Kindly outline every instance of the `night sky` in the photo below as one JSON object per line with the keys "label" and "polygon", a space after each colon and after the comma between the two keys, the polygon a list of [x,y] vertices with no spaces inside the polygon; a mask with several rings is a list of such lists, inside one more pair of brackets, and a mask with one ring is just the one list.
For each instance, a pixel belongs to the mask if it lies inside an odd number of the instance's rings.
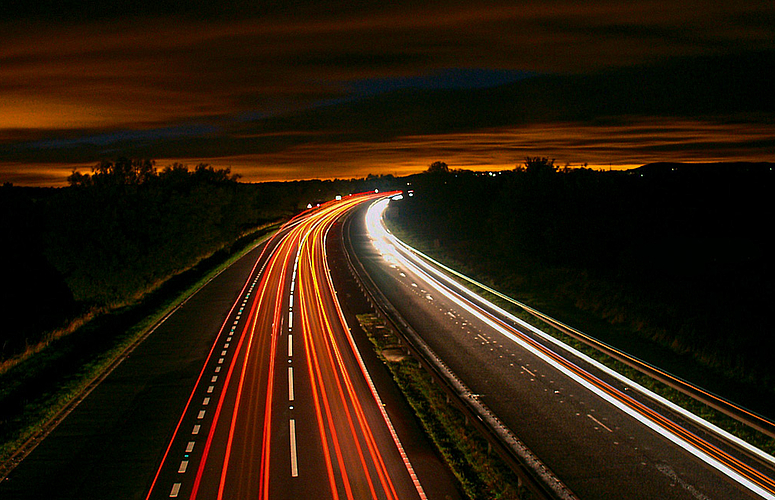
{"label": "night sky", "polygon": [[560,165],[621,168],[657,161],[775,161],[775,4],[770,1],[614,1],[368,2],[356,7],[349,2],[297,2],[46,1],[10,0],[0,10],[0,181],[23,185],[64,185],[70,171],[120,156],[153,158],[160,167],[176,162],[230,167],[247,181],[344,177],[418,172],[440,159],[454,168],[511,169],[529,155],[550,156]]}

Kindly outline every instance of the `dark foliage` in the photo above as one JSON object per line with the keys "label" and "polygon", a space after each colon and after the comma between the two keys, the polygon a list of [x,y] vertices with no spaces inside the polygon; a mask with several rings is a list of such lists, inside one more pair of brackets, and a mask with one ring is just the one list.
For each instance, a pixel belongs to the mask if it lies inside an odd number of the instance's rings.
{"label": "dark foliage", "polygon": [[10,185],[0,188],[0,229],[4,236],[0,305],[4,323],[0,335],[0,359],[7,358],[44,339],[47,331],[63,326],[67,321],[92,309],[108,309],[130,303],[220,249],[227,248],[245,232],[260,225],[292,216],[305,208],[308,203],[333,199],[337,195],[369,190],[390,188],[396,183],[392,176],[370,176],[364,180],[243,184],[228,170],[200,164],[192,170],[179,163],[159,170],[151,160],[121,158],[115,161],[102,161],[93,168],[91,174],[74,173],[69,177],[70,187],[59,189],[18,188]]}
{"label": "dark foliage", "polygon": [[426,172],[430,174],[445,174],[450,172],[448,165],[444,162],[438,161],[434,161],[429,167]]}
{"label": "dark foliage", "polygon": [[1,330],[9,333],[0,336],[0,354],[23,345],[28,334],[35,331],[41,331],[56,326],[74,307],[73,296],[60,274],[43,255],[38,228],[40,204],[53,195],[53,190],[35,190],[39,199],[33,198],[29,190],[5,186],[0,189],[0,229],[4,242],[0,247],[0,261],[3,265],[0,292],[0,315],[3,319]]}
{"label": "dark foliage", "polygon": [[192,171],[181,165],[173,165],[158,173],[152,161],[120,159],[115,162],[103,161],[95,167],[92,175],[73,174],[69,179],[71,186],[47,204],[43,232],[46,256],[64,276],[77,301],[100,305],[120,304],[189,266],[238,236],[240,232],[278,214],[262,214],[262,200],[253,192],[238,184],[228,170],[216,170],[206,165],[199,165]]}

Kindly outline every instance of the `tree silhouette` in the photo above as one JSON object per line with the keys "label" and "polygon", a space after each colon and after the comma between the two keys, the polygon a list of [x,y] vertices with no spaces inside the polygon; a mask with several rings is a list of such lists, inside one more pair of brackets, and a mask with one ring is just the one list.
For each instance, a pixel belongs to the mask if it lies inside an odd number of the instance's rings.
{"label": "tree silhouette", "polygon": [[555,166],[554,159],[549,160],[547,157],[528,157],[525,158],[524,169],[518,167],[517,170],[524,171],[531,174],[540,175],[547,173],[554,173],[558,171],[559,167]]}
{"label": "tree silhouette", "polygon": [[157,172],[154,160],[144,159],[130,159],[122,157],[113,162],[104,159],[92,168],[92,175],[84,174],[74,171],[67,179],[71,186],[79,186],[84,187],[94,185],[95,183],[111,185],[138,185],[146,183],[157,176]]}
{"label": "tree silhouette", "polygon": [[432,163],[426,171],[427,173],[434,174],[440,174],[449,173],[449,169],[448,165],[444,162],[440,161],[437,161]]}

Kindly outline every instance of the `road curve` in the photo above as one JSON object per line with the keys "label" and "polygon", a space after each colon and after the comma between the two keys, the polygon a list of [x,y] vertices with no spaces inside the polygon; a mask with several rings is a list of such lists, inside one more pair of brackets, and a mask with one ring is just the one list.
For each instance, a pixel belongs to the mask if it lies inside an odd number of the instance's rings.
{"label": "road curve", "polygon": [[359,205],[383,196],[372,193],[326,204],[291,221],[267,248],[262,267],[255,268],[222,328],[180,418],[146,498],[229,498],[409,499],[426,497],[360,358],[333,289],[326,257],[325,238],[334,222]]}
{"label": "road curve", "polygon": [[687,416],[631,382],[611,374],[586,357],[557,344],[528,326],[452,283],[423,259],[389,235],[373,214],[368,238],[363,227],[353,238],[361,258],[375,283],[435,352],[472,389],[474,396],[494,411],[581,498],[684,498],[688,499],[775,498],[772,457],[757,450],[744,451],[692,416]]}

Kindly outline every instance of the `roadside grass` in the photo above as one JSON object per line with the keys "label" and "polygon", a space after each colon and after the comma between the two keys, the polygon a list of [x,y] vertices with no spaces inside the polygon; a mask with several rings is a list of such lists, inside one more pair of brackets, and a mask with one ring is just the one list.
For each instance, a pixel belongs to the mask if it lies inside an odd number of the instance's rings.
{"label": "roadside grass", "polygon": [[[770,454],[775,454],[775,439],[768,436],[701,402],[623,363],[563,332],[550,324],[515,305],[474,285],[450,276],[462,285],[486,298],[503,309],[610,368],[677,405],[699,416],[722,429]],[[390,224],[390,230],[399,238],[448,266],[496,289],[504,289],[503,283],[495,283],[489,276],[482,276],[442,248],[434,247],[396,224]],[[567,310],[566,317],[574,317],[577,311]],[[640,353],[636,351],[628,353],[640,358]],[[534,296],[541,301],[547,301],[547,297]]]}
{"label": "roadside grass", "polygon": [[28,442],[51,427],[52,421],[134,345],[140,341],[166,316],[217,275],[272,235],[280,227],[279,222],[252,230],[243,235],[228,249],[222,248],[188,269],[172,277],[155,290],[144,295],[134,303],[109,311],[83,318],[77,326],[57,335],[50,335],[47,344],[36,348],[0,373],[0,476],[7,471],[7,462]]}
{"label": "roadside grass", "polygon": [[444,393],[418,361],[409,356],[395,354],[401,350],[397,337],[386,327],[384,322],[374,314],[357,315],[360,326],[367,334],[381,360],[386,364],[398,386],[415,412],[425,430],[458,480],[465,494],[473,500],[485,499],[522,500],[530,498],[530,493],[519,486],[519,479],[500,459],[496,454],[489,451],[488,443],[466,420],[465,416],[451,404]]}

